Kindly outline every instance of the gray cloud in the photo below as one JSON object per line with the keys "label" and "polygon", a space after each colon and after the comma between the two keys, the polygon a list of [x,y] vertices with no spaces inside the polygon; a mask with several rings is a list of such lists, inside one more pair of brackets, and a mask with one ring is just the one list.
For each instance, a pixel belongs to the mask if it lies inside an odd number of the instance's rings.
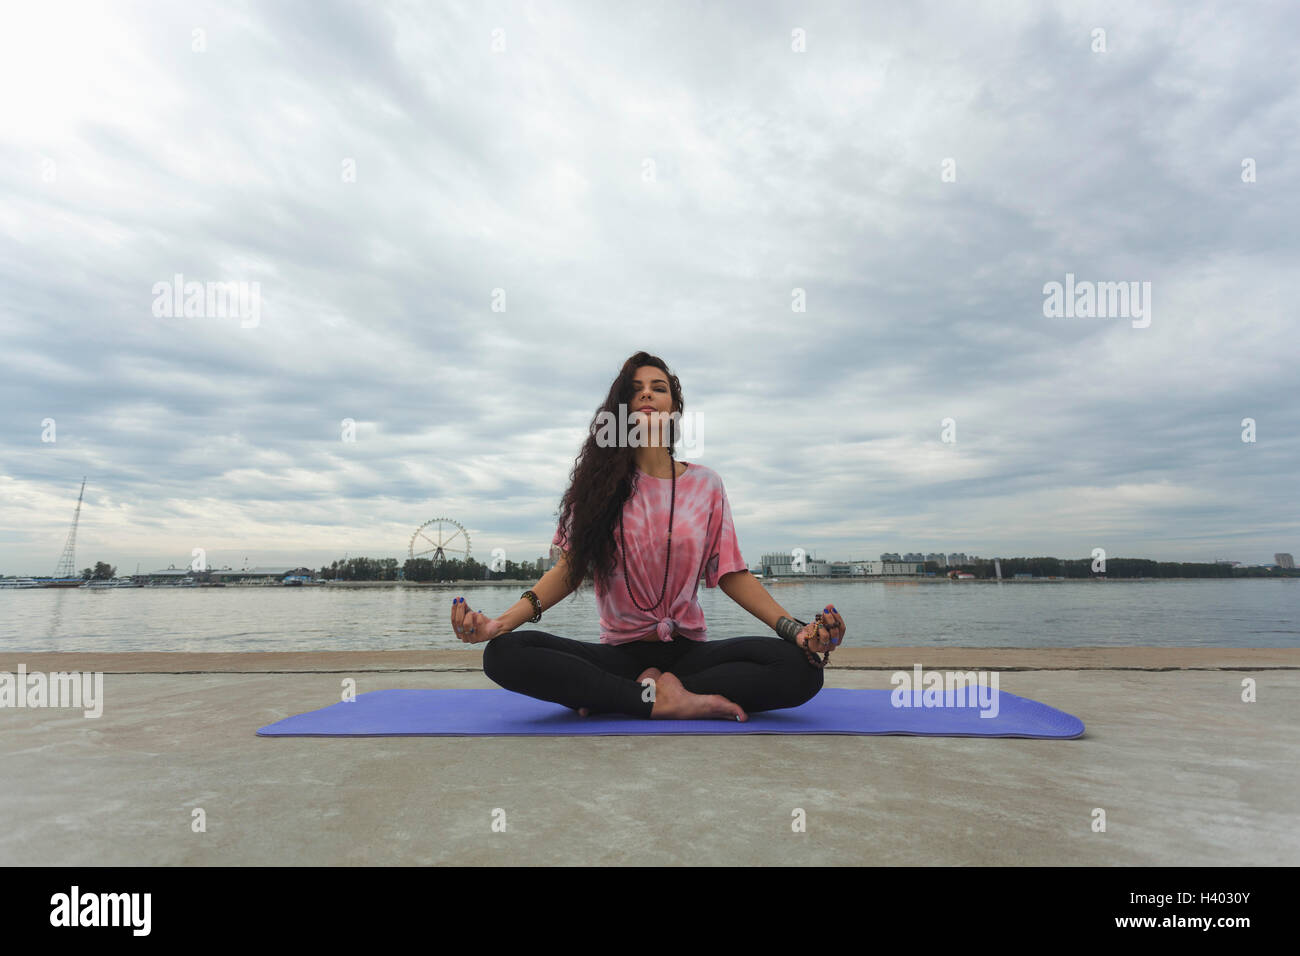
{"label": "gray cloud", "polygon": [[[1210,4],[784,5],[667,6],[303,4],[32,8],[15,15],[1,45],[0,190],[0,573],[48,573],[59,555],[81,474],[89,475],[78,562],[179,563],[201,545],[216,559],[320,563],[344,552],[399,556],[418,522],[448,514],[472,528],[476,547],[531,559],[547,549],[565,479],[592,413],[625,356],[645,347],[670,362],[705,425],[704,461],[725,479],[747,560],[798,545],[835,558],[912,550],[1084,556],[1092,549],[1167,560],[1260,559],[1299,549],[1293,495],[1300,451],[1295,405],[1297,209],[1295,11],[1282,3],[1254,6],[1248,18]],[[1044,317],[1043,285],[1066,278],[1152,283],[1152,321]],[[260,319],[153,316],[154,283],[185,279],[260,283]],[[940,420],[956,419],[957,442],[940,441]],[[1258,442],[1239,440],[1245,417],[1257,420]],[[807,52],[791,52],[792,29],[806,29]],[[344,418],[357,422],[357,442],[339,440]],[[57,421],[57,442],[41,442],[43,419]],[[806,291],[807,312],[791,312],[793,289]],[[1241,181],[1245,157],[1257,163],[1258,182]],[[1107,52],[1092,51],[1094,28],[1105,29]]]}

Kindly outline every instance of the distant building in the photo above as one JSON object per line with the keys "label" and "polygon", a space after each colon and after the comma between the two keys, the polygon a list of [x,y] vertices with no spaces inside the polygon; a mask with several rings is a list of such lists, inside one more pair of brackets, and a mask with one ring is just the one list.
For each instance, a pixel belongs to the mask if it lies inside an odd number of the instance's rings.
{"label": "distant building", "polygon": [[947,563],[945,555],[941,553],[930,553],[925,556],[925,562],[932,562],[941,568],[946,567]]}
{"label": "distant building", "polygon": [[897,562],[872,561],[860,563],[867,576],[882,576],[917,575],[923,573],[923,564],[919,562]]}
{"label": "distant building", "polygon": [[1295,564],[1292,554],[1288,553],[1275,553],[1274,558],[1275,563],[1279,568],[1286,569],[1295,569]]}
{"label": "distant building", "polygon": [[948,555],[948,566],[958,566],[968,564],[969,562],[965,553],[952,553]]}
{"label": "distant building", "polygon": [[797,573],[793,569],[793,557],[788,553],[770,553],[762,556],[761,562],[762,572],[765,577],[774,577],[791,576]]}
{"label": "distant building", "polygon": [[269,583],[274,580],[281,580],[290,575],[306,575],[309,581],[313,572],[305,568],[279,567],[256,567],[237,570],[229,569],[215,570],[211,571],[211,576],[214,580],[223,582],[248,581],[257,581]]}
{"label": "distant building", "polygon": [[134,575],[133,579],[142,584],[174,584],[179,585],[189,581],[196,580],[197,573],[188,568],[177,568],[173,567],[165,569]]}
{"label": "distant building", "polygon": [[217,583],[227,583],[249,581],[268,583],[289,581],[300,584],[314,581],[315,575],[311,569],[304,567],[260,567],[235,570],[227,568],[198,571],[188,567],[179,568],[174,567],[132,575],[131,579],[138,584],[192,586],[207,580]]}
{"label": "distant building", "polygon": [[854,566],[848,562],[834,562],[824,559],[805,557],[802,571],[794,568],[794,558],[790,553],[778,553],[763,554],[757,573],[765,577],[790,577],[802,575],[819,576],[852,576]]}

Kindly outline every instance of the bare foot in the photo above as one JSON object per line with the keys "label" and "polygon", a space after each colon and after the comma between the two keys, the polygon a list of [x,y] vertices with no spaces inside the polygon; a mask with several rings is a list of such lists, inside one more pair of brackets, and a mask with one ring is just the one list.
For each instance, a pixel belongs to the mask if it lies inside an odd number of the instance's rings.
{"label": "bare foot", "polygon": [[748,717],[740,706],[720,695],[699,695],[689,692],[675,675],[664,672],[656,681],[656,695],[651,714],[652,719],[706,719],[710,718],[733,719],[744,722]]}
{"label": "bare foot", "polygon": [[[642,672],[636,679],[638,683],[642,683],[649,678],[657,683],[663,672],[658,669],[651,667]],[[577,709],[580,716],[585,717],[589,715],[589,709],[585,707]]]}

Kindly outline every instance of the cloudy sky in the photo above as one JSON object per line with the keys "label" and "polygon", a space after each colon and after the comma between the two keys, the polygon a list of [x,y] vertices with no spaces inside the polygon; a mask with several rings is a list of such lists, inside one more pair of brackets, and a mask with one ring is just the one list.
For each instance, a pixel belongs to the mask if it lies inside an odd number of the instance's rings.
{"label": "cloudy sky", "polygon": [[[215,564],[321,564],[344,554],[403,557],[416,524],[446,515],[470,528],[475,553],[531,560],[547,550],[565,480],[592,416],[624,358],[644,348],[679,374],[703,438],[691,457],[723,476],[747,561],[799,545],[831,559],[913,550],[997,555],[1116,556],[1257,562],[1300,549],[1296,384],[1300,78],[1293,53],[1300,13],[1289,3],[914,3],[64,3],[8,6],[0,63],[0,574],[53,573],[85,474],[77,566],[107,559],[124,572],[189,562],[196,546]],[[1128,313],[1045,315],[1046,285],[1137,282]],[[243,309],[166,312],[176,276],[244,291]]]}

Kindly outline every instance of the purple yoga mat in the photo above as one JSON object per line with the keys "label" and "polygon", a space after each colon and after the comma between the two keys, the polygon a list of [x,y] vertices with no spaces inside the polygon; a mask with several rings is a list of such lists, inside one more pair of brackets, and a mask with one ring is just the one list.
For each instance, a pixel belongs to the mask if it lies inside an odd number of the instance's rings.
{"label": "purple yoga mat", "polygon": [[256,730],[260,736],[561,736],[691,734],[813,734],[967,736],[1049,738],[1076,738],[1084,734],[1084,725],[1077,717],[1030,699],[999,690],[996,717],[982,717],[979,706],[895,707],[891,702],[892,690],[825,688],[801,707],[751,714],[746,722],[722,720],[650,720],[611,714],[582,717],[569,708],[502,689],[386,689],[360,694],[351,702],[340,701],[322,709],[291,716]]}

